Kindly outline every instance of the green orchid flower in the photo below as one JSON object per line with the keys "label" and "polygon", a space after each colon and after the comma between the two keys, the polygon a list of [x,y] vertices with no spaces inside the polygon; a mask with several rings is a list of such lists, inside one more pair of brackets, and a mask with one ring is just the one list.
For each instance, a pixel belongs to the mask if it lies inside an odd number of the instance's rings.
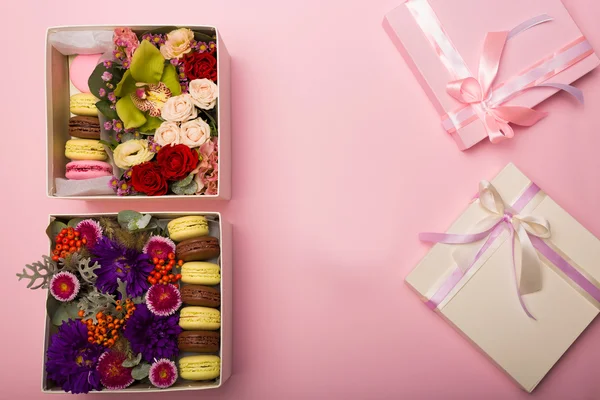
{"label": "green orchid flower", "polygon": [[170,97],[181,94],[181,88],[175,66],[167,62],[158,49],[147,40],[143,40],[133,55],[130,68],[125,73],[115,89],[115,95],[120,98],[116,104],[116,110],[119,117],[123,122],[126,129],[137,128],[140,132],[151,133],[162,123],[160,116],[162,107]]}

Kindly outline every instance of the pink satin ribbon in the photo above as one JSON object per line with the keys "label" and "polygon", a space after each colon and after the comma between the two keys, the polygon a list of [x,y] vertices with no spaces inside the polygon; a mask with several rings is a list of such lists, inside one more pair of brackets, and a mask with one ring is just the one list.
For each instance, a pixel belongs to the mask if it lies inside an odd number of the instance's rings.
{"label": "pink satin ribbon", "polygon": [[[524,208],[535,196],[541,190],[533,182],[515,202],[499,221],[490,228],[481,232],[466,234],[432,233],[422,233],[418,236],[422,241],[435,243],[454,244],[467,244],[486,239],[483,245],[477,252],[467,267],[463,270],[457,266],[443,282],[427,302],[428,307],[435,310],[447,298],[450,293],[461,281],[502,232],[506,229],[510,232],[512,259],[512,268],[520,304],[527,316],[535,320],[534,316],[529,311],[523,299],[517,280],[515,257],[515,251],[516,231],[512,221],[513,216]],[[527,232],[528,239],[536,250],[565,274],[571,280],[594,299],[600,303],[600,290],[564,258],[550,247],[543,239]]]}
{"label": "pink satin ribbon", "polygon": [[[478,79],[469,77],[449,82],[447,86],[447,91],[450,95],[461,103],[471,105],[474,112],[483,122],[489,138],[492,143],[497,143],[503,140],[514,136],[514,132],[509,123],[524,126],[532,126],[544,118],[547,114],[528,107],[518,106],[505,106],[491,102],[491,95],[490,90],[496,78],[505,46],[509,39],[530,28],[552,20],[546,16],[539,16],[526,21],[511,31],[490,32],[486,35],[478,71]],[[534,87],[547,86],[553,87],[571,94],[583,103],[583,97],[579,89],[569,85],[545,84],[539,84],[532,86],[525,86],[511,93],[510,98],[523,91]]]}

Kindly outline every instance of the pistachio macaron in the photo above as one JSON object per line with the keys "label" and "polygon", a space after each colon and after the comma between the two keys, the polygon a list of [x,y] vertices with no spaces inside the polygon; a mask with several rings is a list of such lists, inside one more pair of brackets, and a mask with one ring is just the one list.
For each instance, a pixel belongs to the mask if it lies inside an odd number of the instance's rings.
{"label": "pistachio macaron", "polygon": [[100,100],[90,93],[78,93],[70,97],[70,113],[81,116],[98,116],[98,110],[95,104]]}
{"label": "pistachio macaron", "polygon": [[198,355],[194,356],[190,356],[182,357],[179,361],[179,371],[181,379],[192,380],[209,380],[218,378],[220,374],[220,357],[213,355]]}
{"label": "pistachio macaron", "polygon": [[179,315],[179,323],[180,327],[186,330],[219,330],[221,323],[221,315],[219,309],[197,306],[189,306],[181,308]]}
{"label": "pistachio macaron", "polygon": [[167,226],[170,238],[175,241],[178,242],[196,237],[208,235],[209,233],[208,220],[203,216],[186,216],[171,220]]}
{"label": "pistachio macaron", "polygon": [[108,158],[103,145],[101,144],[99,140],[87,139],[71,139],[66,142],[65,149],[65,156],[72,160],[90,160],[103,161]]}
{"label": "pistachio macaron", "polygon": [[183,264],[181,268],[181,281],[184,283],[204,285],[218,285],[221,280],[220,266],[214,263],[197,261],[195,262],[188,262]]}

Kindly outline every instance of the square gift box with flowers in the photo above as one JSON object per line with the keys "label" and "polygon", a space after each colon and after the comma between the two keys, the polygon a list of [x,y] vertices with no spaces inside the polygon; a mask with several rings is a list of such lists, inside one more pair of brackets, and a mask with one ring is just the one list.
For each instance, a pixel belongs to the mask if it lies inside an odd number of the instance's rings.
{"label": "square gift box with flowers", "polygon": [[197,195],[220,199],[230,199],[229,56],[216,28],[203,26],[81,26],[49,28],[47,36],[47,123],[48,163],[47,192],[49,196],[71,198],[140,198],[154,196],[180,197]]}
{"label": "square gift box with flowers", "polygon": [[204,212],[169,213],[157,212],[145,214],[127,210],[117,214],[51,215],[47,232],[51,243],[50,254],[26,266],[17,276],[31,289],[48,289],[42,386],[43,392],[85,393],[95,391],[112,392],[116,391],[137,392],[209,389],[220,387],[231,375],[231,227],[218,213]]}

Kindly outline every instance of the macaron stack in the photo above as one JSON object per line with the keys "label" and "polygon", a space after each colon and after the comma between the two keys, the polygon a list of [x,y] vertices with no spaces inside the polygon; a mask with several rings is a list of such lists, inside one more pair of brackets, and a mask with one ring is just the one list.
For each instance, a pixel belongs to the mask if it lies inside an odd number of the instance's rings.
{"label": "macaron stack", "polygon": [[220,248],[218,238],[209,236],[209,227],[207,219],[202,216],[188,216],[171,220],[167,227],[171,239],[177,242],[176,251],[176,258],[186,261],[181,267],[181,295],[184,306],[180,311],[180,326],[185,330],[178,336],[178,346],[183,355],[179,361],[179,370],[181,378],[191,380],[210,380],[218,378],[220,374],[220,359],[218,355],[220,347],[220,334],[221,320],[220,307],[221,303],[220,288],[221,279],[219,262]]}
{"label": "macaron stack", "polygon": [[91,94],[87,82],[100,58],[99,54],[93,55],[78,55],[72,60],[69,72],[70,79],[74,87],[81,92],[72,95],[70,99],[70,110],[73,115],[69,121],[68,128],[69,134],[73,139],[67,141],[65,148],[65,156],[72,160],[66,166],[66,178],[70,180],[80,180],[89,179],[112,175],[113,169],[111,165],[105,161],[108,157],[100,140],[100,123],[96,106],[97,98]]}

